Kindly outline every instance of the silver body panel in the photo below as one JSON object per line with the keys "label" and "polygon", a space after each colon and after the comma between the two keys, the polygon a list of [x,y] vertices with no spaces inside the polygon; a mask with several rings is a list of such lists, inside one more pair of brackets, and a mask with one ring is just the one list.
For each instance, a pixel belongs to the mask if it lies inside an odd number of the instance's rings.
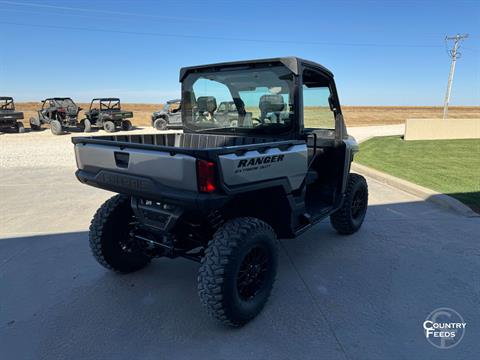
{"label": "silver body panel", "polygon": [[228,186],[245,185],[256,182],[286,177],[292,189],[295,190],[300,187],[305,177],[307,170],[307,146],[305,144],[293,146],[285,150],[281,150],[277,148],[271,148],[266,151],[261,153],[257,150],[249,151],[242,155],[230,154],[219,156],[219,164],[224,183]]}
{"label": "silver body panel", "polygon": [[[144,150],[140,149],[128,149],[120,150],[118,146],[113,146],[90,144],[75,144],[75,154],[78,168],[90,172],[97,173],[102,170],[109,170],[130,175],[135,175],[148,178],[159,184],[179,189],[193,191],[197,191],[196,159],[191,156],[183,154],[176,154],[172,155],[168,152]],[[115,157],[115,153],[129,153],[128,167],[124,167],[118,166]]]}

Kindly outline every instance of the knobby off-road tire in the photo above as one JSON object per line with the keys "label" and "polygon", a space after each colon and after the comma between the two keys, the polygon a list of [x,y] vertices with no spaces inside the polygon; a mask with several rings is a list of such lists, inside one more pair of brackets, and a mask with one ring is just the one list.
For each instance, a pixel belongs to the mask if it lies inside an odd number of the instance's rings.
{"label": "knobby off-road tire", "polygon": [[63,129],[61,124],[60,121],[56,120],[52,120],[50,123],[50,127],[52,134],[56,135],[60,135],[63,134]]}
{"label": "knobby off-road tire", "polygon": [[278,253],[276,235],[273,229],[267,223],[255,218],[246,217],[230,220],[218,229],[206,248],[198,276],[198,292],[201,302],[211,316],[230,326],[239,326],[243,325],[258,315],[263,308],[269,297],[275,280],[278,260]]}
{"label": "knobby off-road tire", "polygon": [[110,121],[106,121],[104,124],[104,130],[110,133],[115,132],[116,130],[116,128],[114,122]]}
{"label": "knobby off-road tire", "polygon": [[25,129],[23,123],[19,121],[17,121],[16,124],[16,129],[18,133],[24,133],[25,131]]}
{"label": "knobby off-road tire", "polygon": [[33,117],[32,116],[29,120],[30,127],[32,131],[36,131],[41,130],[41,128],[40,121],[36,119]]}
{"label": "knobby off-road tire", "polygon": [[127,131],[132,130],[133,128],[133,126],[130,120],[126,120],[122,121],[122,130]]}
{"label": "knobby off-road tire", "polygon": [[159,118],[154,121],[154,128],[158,130],[166,130],[168,126],[167,127],[167,122],[166,120],[162,118]]}
{"label": "knobby off-road tire", "polygon": [[133,213],[130,204],[130,198],[123,195],[116,195],[108,200],[99,208],[94,216],[90,226],[89,237],[90,247],[95,258],[101,265],[110,270],[120,273],[128,273],[136,271],[143,268],[150,262],[151,258],[143,254],[130,240],[131,223],[133,219]]}
{"label": "knobby off-road tire", "polygon": [[82,131],[86,133],[88,133],[92,131],[91,123],[90,120],[86,119],[82,119],[79,123],[79,124],[78,128]]}
{"label": "knobby off-road tire", "polygon": [[349,175],[344,201],[341,208],[330,216],[330,221],[334,229],[339,233],[345,235],[353,234],[360,229],[365,217],[368,205],[368,188],[367,183],[364,177],[353,173]]}

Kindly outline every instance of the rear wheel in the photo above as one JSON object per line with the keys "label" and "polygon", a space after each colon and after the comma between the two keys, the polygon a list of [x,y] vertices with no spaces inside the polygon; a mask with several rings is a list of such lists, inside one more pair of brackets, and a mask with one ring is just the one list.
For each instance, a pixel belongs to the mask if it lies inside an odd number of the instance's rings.
{"label": "rear wheel", "polygon": [[151,258],[143,253],[130,234],[133,227],[134,218],[130,203],[130,197],[122,195],[116,195],[108,200],[99,208],[94,216],[90,226],[89,239],[90,247],[95,258],[101,265],[110,270],[121,273],[128,273],[136,271],[144,267],[150,262]]}
{"label": "rear wheel", "polygon": [[269,297],[275,280],[278,254],[276,236],[275,232],[267,223],[255,218],[246,217],[234,219],[226,223],[217,230],[205,251],[198,277],[198,292],[201,302],[206,308],[210,315],[226,324],[233,326],[242,326],[260,313]]}
{"label": "rear wheel", "polygon": [[51,131],[54,135],[60,135],[63,133],[63,129],[61,124],[60,121],[56,120],[52,120],[50,123],[50,127]]}
{"label": "rear wheel", "polygon": [[166,130],[168,125],[166,120],[163,118],[159,118],[154,121],[154,128],[158,130]]}
{"label": "rear wheel", "polygon": [[133,128],[133,126],[130,120],[123,120],[122,123],[122,130],[127,131],[132,130]]}
{"label": "rear wheel", "polygon": [[350,174],[348,180],[344,201],[341,208],[331,215],[330,218],[331,224],[338,233],[346,235],[355,233],[362,225],[366,214],[368,203],[368,186],[364,177],[357,174]]}
{"label": "rear wheel", "polygon": [[115,124],[111,121],[108,121],[104,122],[104,130],[111,133],[111,132],[115,132],[116,128],[115,129]]}
{"label": "rear wheel", "polygon": [[31,117],[29,120],[30,127],[32,131],[37,131],[41,129],[40,121],[39,120],[34,118],[35,117]]}
{"label": "rear wheel", "polygon": [[18,133],[24,133],[25,131],[25,129],[23,123],[19,121],[17,121],[16,124],[16,129]]}

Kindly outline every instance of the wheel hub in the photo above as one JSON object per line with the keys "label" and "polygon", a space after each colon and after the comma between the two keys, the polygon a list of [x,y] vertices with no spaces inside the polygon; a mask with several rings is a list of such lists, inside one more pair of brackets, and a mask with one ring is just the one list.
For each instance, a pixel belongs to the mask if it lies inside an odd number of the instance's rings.
{"label": "wheel hub", "polygon": [[366,191],[360,190],[356,192],[352,201],[351,212],[352,210],[352,217],[354,218],[358,218],[363,212],[365,208],[366,199],[365,192]]}
{"label": "wheel hub", "polygon": [[261,247],[257,247],[250,250],[243,259],[237,277],[237,290],[240,296],[244,300],[250,300],[261,290],[264,284],[267,271],[268,257],[265,251]]}

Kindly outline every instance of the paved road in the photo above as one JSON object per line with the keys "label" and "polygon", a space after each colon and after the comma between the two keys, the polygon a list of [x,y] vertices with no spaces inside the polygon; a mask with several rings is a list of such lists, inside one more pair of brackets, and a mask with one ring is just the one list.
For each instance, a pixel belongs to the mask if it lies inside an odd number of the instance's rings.
{"label": "paved road", "polygon": [[[181,259],[176,260],[160,259],[138,273],[120,276],[108,272],[95,263],[89,253],[87,235],[88,223],[95,209],[110,194],[83,186],[73,179],[73,164],[51,165],[34,168],[28,167],[2,167],[0,174],[0,204],[2,211],[0,229],[0,359],[193,359],[320,359],[473,359],[480,351],[478,336],[480,332],[480,254],[477,237],[480,232],[480,218],[466,218],[446,211],[370,179],[370,206],[365,224],[359,233],[349,237],[338,236],[325,221],[295,240],[282,240],[279,275],[270,301],[262,314],[242,329],[230,329],[211,321],[200,306],[196,293],[197,264]],[[456,309],[467,322],[466,336],[458,346],[449,350],[436,349],[426,341],[421,328],[424,319],[433,309],[445,306]],[[7,150],[0,141],[0,151]]]}

